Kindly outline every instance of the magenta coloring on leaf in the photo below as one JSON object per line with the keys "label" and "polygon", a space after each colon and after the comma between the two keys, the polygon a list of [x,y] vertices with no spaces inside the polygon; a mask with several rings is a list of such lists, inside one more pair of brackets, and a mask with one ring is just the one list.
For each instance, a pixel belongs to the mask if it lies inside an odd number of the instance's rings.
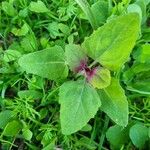
{"label": "magenta coloring on leaf", "polygon": [[90,69],[91,68],[86,68],[85,71],[87,80],[90,81],[96,73],[97,69],[97,66],[96,68]]}
{"label": "magenta coloring on leaf", "polygon": [[87,60],[85,59],[83,60],[81,60],[79,66],[75,68],[75,72],[78,73],[82,71],[86,68],[87,68]]}

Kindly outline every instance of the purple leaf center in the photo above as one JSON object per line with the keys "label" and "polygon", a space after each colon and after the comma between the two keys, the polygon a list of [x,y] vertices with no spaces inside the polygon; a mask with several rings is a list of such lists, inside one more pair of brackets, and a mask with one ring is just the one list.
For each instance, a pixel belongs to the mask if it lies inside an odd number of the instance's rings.
{"label": "purple leaf center", "polygon": [[93,68],[94,69],[89,68],[87,64],[87,60],[85,59],[86,60],[81,60],[79,66],[75,68],[75,72],[78,73],[84,71],[84,75],[89,82],[96,73],[97,69],[97,67]]}

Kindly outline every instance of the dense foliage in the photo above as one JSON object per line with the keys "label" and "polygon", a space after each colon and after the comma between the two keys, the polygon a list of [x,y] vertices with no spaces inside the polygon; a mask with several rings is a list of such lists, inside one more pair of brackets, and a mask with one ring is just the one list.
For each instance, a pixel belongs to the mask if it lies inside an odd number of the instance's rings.
{"label": "dense foliage", "polygon": [[110,149],[114,150],[143,149],[150,150],[150,43],[150,0],[55,0],[39,0],[35,1],[27,0],[2,0],[0,3],[0,88],[1,95],[0,100],[0,149],[5,150],[17,149],[22,150],[53,150],[57,149],[68,150],[105,150]]}

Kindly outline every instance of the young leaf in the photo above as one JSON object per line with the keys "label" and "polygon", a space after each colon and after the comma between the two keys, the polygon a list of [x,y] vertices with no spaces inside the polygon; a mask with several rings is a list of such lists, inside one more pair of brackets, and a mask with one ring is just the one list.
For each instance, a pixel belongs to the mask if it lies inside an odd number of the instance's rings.
{"label": "young leaf", "polygon": [[48,49],[47,49],[32,53],[27,54],[23,56],[19,59],[19,65],[28,73],[30,73],[41,76],[41,77],[46,78],[53,80],[58,80],[66,77],[68,73],[68,69],[65,63],[64,57],[65,58],[63,49],[61,47],[57,46],[56,46]]}
{"label": "young leaf", "polygon": [[125,126],[128,124],[128,104],[124,91],[120,85],[118,80],[113,78],[112,79],[111,84],[106,89],[100,90],[99,91],[99,95],[102,102],[101,110],[103,111],[117,124],[124,127]]}
{"label": "young leaf", "polygon": [[91,77],[87,80],[93,85],[93,87],[100,89],[106,88],[106,87],[110,85],[111,79],[110,71],[108,69],[104,68],[100,67],[102,68],[98,67],[100,68],[95,68],[92,76],[88,76]]}
{"label": "young leaf", "polygon": [[79,45],[72,44],[68,44],[67,46],[66,44],[65,53],[67,62],[70,67],[71,70],[75,72],[77,72],[81,69],[82,69],[84,68],[81,68],[85,66],[87,62],[87,58],[86,56]]}
{"label": "young leaf", "polygon": [[105,67],[113,71],[115,71],[121,67],[127,60],[129,56],[137,38],[139,30],[139,18],[138,14],[134,13],[133,13],[118,17],[117,18],[110,21],[103,26],[97,29],[90,37],[86,38],[82,45],[82,47],[85,51],[86,54],[103,65]]}
{"label": "young leaf", "polygon": [[134,145],[138,148],[142,148],[147,140],[149,139],[148,134],[148,128],[143,125],[139,123],[136,124],[130,128],[130,132],[129,135]]}
{"label": "young leaf", "polygon": [[36,1],[38,2],[31,2],[29,6],[29,9],[34,12],[38,13],[42,13],[49,12],[49,10],[41,0]]}
{"label": "young leaf", "polygon": [[91,85],[84,81],[80,80],[78,81],[69,81],[63,84],[60,88],[59,97],[59,101],[61,105],[60,114],[60,116],[62,131],[63,134],[68,135],[73,133],[83,128],[91,118],[93,118],[101,104],[101,102],[99,96],[97,92]]}

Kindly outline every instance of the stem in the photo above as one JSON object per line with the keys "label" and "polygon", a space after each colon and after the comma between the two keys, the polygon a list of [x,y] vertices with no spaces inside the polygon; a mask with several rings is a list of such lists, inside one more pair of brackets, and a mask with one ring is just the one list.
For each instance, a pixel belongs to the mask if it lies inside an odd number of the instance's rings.
{"label": "stem", "polygon": [[99,146],[98,150],[101,150],[102,149],[105,138],[106,131],[108,127],[109,121],[109,117],[106,115],[105,114],[104,126],[102,130],[101,136],[100,139]]}
{"label": "stem", "polygon": [[94,63],[93,61],[89,67],[90,68],[94,66],[96,63],[97,65],[97,61],[94,61]]}

